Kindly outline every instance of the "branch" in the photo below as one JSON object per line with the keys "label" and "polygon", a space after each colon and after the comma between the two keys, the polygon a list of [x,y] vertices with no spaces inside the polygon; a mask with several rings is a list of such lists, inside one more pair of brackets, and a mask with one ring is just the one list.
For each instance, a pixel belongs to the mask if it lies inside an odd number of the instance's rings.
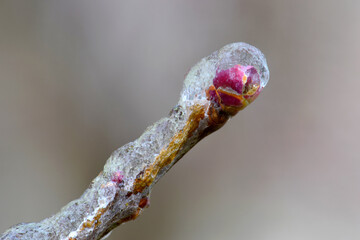
{"label": "branch", "polygon": [[155,184],[175,163],[201,139],[223,126],[229,118],[252,102],[266,85],[269,78],[269,72],[264,55],[256,48],[245,43],[234,43],[226,46],[203,59],[192,68],[186,77],[179,102],[171,111],[169,116],[160,120],[150,127],[136,140],[125,145],[113,152],[107,161],[102,172],[93,180],[88,188],[80,198],[69,203],[56,214],[37,223],[22,223],[14,226],[1,235],[0,240],[9,239],[100,239],[105,237],[116,227],[122,223],[137,218],[148,204],[150,191]]}

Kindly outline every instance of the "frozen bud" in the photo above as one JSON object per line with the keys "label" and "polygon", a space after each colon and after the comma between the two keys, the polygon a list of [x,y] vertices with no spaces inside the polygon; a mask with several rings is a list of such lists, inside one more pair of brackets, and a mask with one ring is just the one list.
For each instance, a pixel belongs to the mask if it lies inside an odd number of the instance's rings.
{"label": "frozen bud", "polygon": [[235,115],[238,111],[244,108],[254,100],[259,94],[262,89],[260,86],[260,77],[255,67],[251,66],[243,66],[238,64],[230,68],[223,70],[217,71],[215,78],[213,80],[213,85],[210,86],[207,91],[207,95],[208,99],[213,101],[220,105],[223,110],[231,115]]}

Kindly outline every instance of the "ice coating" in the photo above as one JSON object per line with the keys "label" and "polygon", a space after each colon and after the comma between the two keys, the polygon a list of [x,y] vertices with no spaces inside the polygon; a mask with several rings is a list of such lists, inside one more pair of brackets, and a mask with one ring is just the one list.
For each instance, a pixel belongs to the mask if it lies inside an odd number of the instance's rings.
{"label": "ice coating", "polygon": [[207,101],[206,90],[212,85],[217,73],[221,72],[221,71],[230,69],[237,65],[253,67],[257,72],[260,78],[260,91],[265,87],[269,79],[269,72],[266,60],[264,54],[257,48],[246,43],[241,42],[229,44],[205,58],[204,58],[190,70],[185,80],[179,104],[185,107],[186,106],[190,105],[191,101]]}
{"label": "ice coating", "polygon": [[231,68],[235,66],[235,65],[252,66],[256,69],[259,74],[260,78],[260,87],[263,88],[267,85],[269,78],[269,71],[266,60],[264,54],[260,50],[253,46],[246,43],[233,43],[223,47],[223,48],[219,50],[219,59],[217,63],[217,70],[219,71]]}

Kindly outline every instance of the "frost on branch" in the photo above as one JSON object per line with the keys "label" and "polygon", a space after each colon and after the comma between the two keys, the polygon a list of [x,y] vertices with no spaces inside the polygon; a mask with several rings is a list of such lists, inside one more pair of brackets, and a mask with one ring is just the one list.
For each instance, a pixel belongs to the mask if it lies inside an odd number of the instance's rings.
{"label": "frost on branch", "polygon": [[71,202],[54,215],[37,223],[23,223],[14,226],[1,235],[0,239],[100,239],[108,235],[112,229],[124,222],[135,219],[149,204],[149,194],[154,185],[176,162],[202,138],[215,131],[225,124],[227,120],[255,100],[269,80],[269,72],[264,55],[256,48],[245,43],[234,43],[226,46],[203,59],[192,68],[186,77],[178,104],[172,109],[168,117],[162,119],[146,129],[144,133],[136,140],[125,145],[113,152],[105,165],[103,170],[91,183],[89,187],[80,198]]}

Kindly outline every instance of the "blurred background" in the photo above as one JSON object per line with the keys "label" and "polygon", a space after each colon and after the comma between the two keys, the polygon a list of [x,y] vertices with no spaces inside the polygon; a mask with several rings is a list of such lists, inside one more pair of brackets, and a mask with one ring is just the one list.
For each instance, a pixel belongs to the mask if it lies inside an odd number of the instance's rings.
{"label": "blurred background", "polygon": [[127,223],[114,230],[109,239],[176,239],[319,240],[360,239],[360,151],[359,147],[360,99],[358,92],[360,85],[360,1],[310,0],[299,1],[273,0],[173,0],[134,1],[56,0],[37,1],[1,0],[0,8],[0,232],[19,222],[38,221],[53,214],[70,201],[80,196],[93,178],[97,176],[112,151],[141,135],[146,127],[166,115],[177,102],[186,72],[199,60],[230,42],[244,41],[260,48],[267,57],[271,77],[268,85],[258,99],[219,130],[202,141],[183,158],[155,187],[151,196],[151,205],[136,221]]}

